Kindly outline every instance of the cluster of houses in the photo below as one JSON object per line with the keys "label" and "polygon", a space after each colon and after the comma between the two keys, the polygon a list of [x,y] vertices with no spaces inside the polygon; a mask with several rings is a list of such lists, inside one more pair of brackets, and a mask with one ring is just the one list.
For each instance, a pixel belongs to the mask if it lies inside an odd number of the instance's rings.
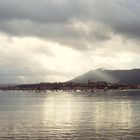
{"label": "cluster of houses", "polygon": [[90,90],[92,91],[96,89],[101,89],[105,90],[114,89],[120,89],[118,90],[125,89],[140,89],[140,84],[124,84],[114,83],[110,83],[103,81],[94,82],[89,80],[88,81],[87,83],[65,82],[53,83],[45,83],[33,84],[29,84],[15,85],[4,87],[0,87],[1,90],[50,90],[61,91],[59,90],[68,91],[73,91],[71,90],[75,91],[79,90],[84,91]]}

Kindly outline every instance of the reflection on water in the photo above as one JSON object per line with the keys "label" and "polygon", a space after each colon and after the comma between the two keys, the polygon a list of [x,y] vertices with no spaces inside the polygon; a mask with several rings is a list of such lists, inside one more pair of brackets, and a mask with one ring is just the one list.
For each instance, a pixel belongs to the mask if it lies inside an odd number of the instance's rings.
{"label": "reflection on water", "polygon": [[45,93],[30,93],[18,92],[0,93],[0,139],[4,140],[7,139],[70,139],[77,139],[81,140],[94,139],[132,139],[140,139],[140,96],[139,91],[130,91],[128,92],[106,93],[98,93],[94,94],[88,93],[81,93],[76,94],[72,93],[53,93],[49,94]]}
{"label": "reflection on water", "polygon": [[[132,114],[131,109],[129,101],[125,102],[118,103],[116,102],[111,102],[107,104],[108,103],[99,103],[95,105],[95,113],[93,112],[94,117],[93,118],[95,122],[95,126],[99,131],[105,127],[111,128],[114,125],[121,125],[119,124],[124,125],[122,124],[128,125],[126,126],[130,128],[132,127],[131,112]],[[106,124],[104,127],[103,124]]]}

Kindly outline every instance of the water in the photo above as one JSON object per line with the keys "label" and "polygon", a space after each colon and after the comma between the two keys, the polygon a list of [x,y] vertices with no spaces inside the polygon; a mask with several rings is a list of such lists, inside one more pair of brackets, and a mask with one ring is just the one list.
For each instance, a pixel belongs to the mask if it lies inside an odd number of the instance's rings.
{"label": "water", "polygon": [[12,91],[8,92],[4,92],[0,91],[0,140],[14,140],[18,139],[27,140],[56,140],[54,139],[65,140],[69,139],[78,140],[102,139],[105,140],[131,140],[140,139],[140,91],[114,91],[105,93],[101,92],[95,93],[41,93],[19,92],[14,92]]}

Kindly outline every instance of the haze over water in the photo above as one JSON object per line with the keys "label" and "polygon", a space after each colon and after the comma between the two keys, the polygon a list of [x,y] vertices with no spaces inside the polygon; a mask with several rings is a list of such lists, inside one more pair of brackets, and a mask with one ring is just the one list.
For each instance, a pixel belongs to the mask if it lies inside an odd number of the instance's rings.
{"label": "haze over water", "polygon": [[46,139],[62,139],[76,139],[74,140],[103,139],[111,140],[118,139],[140,139],[140,91],[122,91],[103,93],[53,93],[39,93],[17,92],[4,92],[0,91],[0,139],[3,140],[27,139],[31,140]]}

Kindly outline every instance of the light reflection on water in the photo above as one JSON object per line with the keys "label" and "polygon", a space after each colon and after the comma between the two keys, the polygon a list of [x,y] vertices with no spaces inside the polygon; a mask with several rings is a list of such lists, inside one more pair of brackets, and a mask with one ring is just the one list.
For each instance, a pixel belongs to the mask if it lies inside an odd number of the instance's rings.
{"label": "light reflection on water", "polygon": [[140,96],[139,91],[130,91],[132,92],[104,93],[95,93],[97,94],[85,93],[86,94],[80,93],[77,94],[73,93],[49,93],[51,94],[43,93],[30,93],[18,92],[4,93],[0,92],[0,139],[4,140],[7,139],[77,139],[81,140],[94,139],[140,139]]}

